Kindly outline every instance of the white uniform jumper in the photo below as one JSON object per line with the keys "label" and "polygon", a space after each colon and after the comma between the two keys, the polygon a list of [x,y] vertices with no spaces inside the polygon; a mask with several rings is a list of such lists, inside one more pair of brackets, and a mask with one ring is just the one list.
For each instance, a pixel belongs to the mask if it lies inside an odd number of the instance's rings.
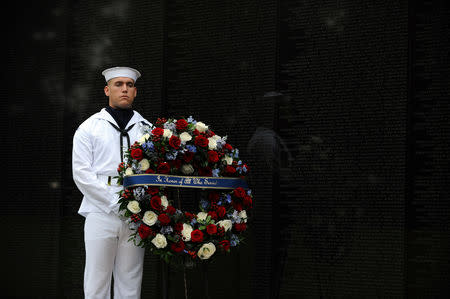
{"label": "white uniform jumper", "polygon": [[[109,186],[107,178],[117,176],[117,168],[121,161],[121,151],[120,144],[127,146],[127,135],[121,137],[121,133],[110,124],[118,126],[113,117],[104,109],[93,115],[82,123],[74,134],[72,162],[73,178],[77,186],[84,196],[78,213],[86,218],[84,232],[86,256],[86,260],[84,276],[84,286],[85,298],[110,298],[111,280],[111,275],[114,274],[114,298],[140,298],[143,267],[144,249],[136,246],[127,240],[132,232],[126,223],[117,216],[119,208],[117,192],[121,190],[123,186],[117,186],[114,178]],[[134,114],[128,123],[126,130],[133,126],[128,132],[129,138],[132,144],[142,136],[141,128],[143,124],[152,125],[134,110]]]}

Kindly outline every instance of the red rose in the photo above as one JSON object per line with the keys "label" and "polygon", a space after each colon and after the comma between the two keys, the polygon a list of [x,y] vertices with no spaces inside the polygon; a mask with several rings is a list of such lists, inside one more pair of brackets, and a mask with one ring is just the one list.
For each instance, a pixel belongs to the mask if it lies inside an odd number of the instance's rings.
{"label": "red rose", "polygon": [[235,196],[239,198],[243,198],[246,194],[245,190],[241,187],[239,187],[235,189],[234,190],[233,192]]}
{"label": "red rose", "polygon": [[182,161],[178,159],[174,160],[169,161],[169,165],[173,168],[179,169],[181,166]]}
{"label": "red rose", "polygon": [[238,211],[242,211],[243,208],[241,203],[240,203],[233,201],[233,202],[232,204],[234,209]]}
{"label": "red rose", "polygon": [[216,135],[212,130],[208,130],[207,135],[207,137],[211,137],[215,135]]}
{"label": "red rose", "polygon": [[173,226],[174,231],[180,233],[183,229],[183,224],[182,222],[178,222],[174,225]]}
{"label": "red rose", "polygon": [[150,174],[156,173],[155,172],[153,169],[149,168],[145,171],[145,173]]}
{"label": "red rose", "polygon": [[180,119],[176,121],[176,127],[178,131],[182,131],[186,129],[188,125],[187,121],[183,119]]}
{"label": "red rose", "polygon": [[194,156],[194,153],[189,151],[188,151],[184,154],[183,158],[186,163],[187,163],[191,162]]}
{"label": "red rose", "polygon": [[159,191],[159,187],[151,186],[149,186],[147,190],[147,193],[153,195],[158,194],[160,190]]}
{"label": "red rose", "polygon": [[185,245],[183,241],[181,240],[175,243],[172,243],[171,246],[172,251],[177,252],[175,253],[179,253],[181,252],[185,249]]}
{"label": "red rose", "polygon": [[139,161],[142,160],[143,156],[142,150],[139,148],[135,148],[137,149],[132,149],[131,152],[131,156],[134,160],[135,159]]}
{"label": "red rose", "polygon": [[150,201],[150,204],[152,208],[158,211],[162,210],[161,202],[161,198],[158,196],[156,195],[152,197]]}
{"label": "red rose", "polygon": [[163,125],[166,121],[167,123],[167,119],[163,117],[161,118],[157,118],[156,123],[157,126],[160,126]]}
{"label": "red rose", "polygon": [[141,239],[145,239],[153,233],[152,229],[144,224],[141,224],[138,229],[138,232],[141,238]]}
{"label": "red rose", "polygon": [[230,243],[229,240],[223,240],[219,242],[219,244],[221,247],[222,248],[226,251],[228,251],[230,247]]}
{"label": "red rose", "polygon": [[174,135],[172,135],[169,140],[169,145],[173,147],[174,149],[178,149],[180,145],[181,141],[180,138]]}
{"label": "red rose", "polygon": [[124,163],[122,162],[121,162],[118,167],[117,170],[119,172],[126,170],[125,169]]}
{"label": "red rose", "polygon": [[209,167],[203,167],[198,170],[199,177],[200,176],[212,176],[212,169]]}
{"label": "red rose", "polygon": [[196,128],[193,132],[193,134],[197,136],[201,134],[200,133]]}
{"label": "red rose", "polygon": [[203,240],[203,235],[202,231],[198,230],[200,229],[196,229],[191,232],[191,241],[196,242],[202,242]]}
{"label": "red rose", "polygon": [[216,211],[217,214],[219,218],[223,218],[224,217],[226,213],[226,209],[225,208],[221,206],[222,207],[218,207]]}
{"label": "red rose", "polygon": [[230,144],[226,143],[224,146],[224,148],[230,151],[232,151],[233,148],[232,147]]}
{"label": "red rose", "polygon": [[225,231],[223,227],[221,225],[220,227],[219,225],[217,234],[220,236],[224,236],[225,235]]}
{"label": "red rose", "polygon": [[229,165],[227,165],[225,169],[225,172],[229,174],[233,174],[237,171],[236,170],[233,166]]}
{"label": "red rose", "polygon": [[176,210],[173,206],[169,206],[166,208],[166,212],[171,215],[174,215],[176,211]]}
{"label": "red rose", "polygon": [[189,221],[190,221],[197,216],[195,216],[195,215],[189,212],[185,212],[184,214],[187,219],[188,217]]}
{"label": "red rose", "polygon": [[168,225],[170,222],[171,221],[169,216],[167,214],[163,213],[158,216],[158,219],[162,225]]}
{"label": "red rose", "polygon": [[126,198],[130,198],[132,195],[131,191],[129,189],[125,189],[123,193],[122,192],[122,197]]}
{"label": "red rose", "polygon": [[209,211],[208,214],[212,219],[217,220],[218,216],[216,212],[214,211]]}
{"label": "red rose", "polygon": [[218,206],[216,202],[211,202],[211,209],[213,210],[217,210]]}
{"label": "red rose", "polygon": [[245,195],[243,199],[243,203],[245,207],[250,208],[252,207],[252,200],[251,196],[247,195]]}
{"label": "red rose", "polygon": [[158,127],[154,129],[153,129],[151,133],[152,133],[152,135],[159,137],[163,135],[164,131],[164,129]]}
{"label": "red rose", "polygon": [[208,195],[208,199],[212,202],[217,202],[219,200],[220,196],[221,195],[217,192],[212,191],[212,193],[211,191]]}
{"label": "red rose", "polygon": [[157,168],[157,172],[163,174],[168,174],[170,171],[170,166],[167,162],[163,162],[159,164]]}
{"label": "red rose", "polygon": [[194,144],[201,147],[207,147],[209,143],[209,141],[206,137],[199,135],[201,136],[197,136],[194,141]]}
{"label": "red rose", "polygon": [[206,230],[209,235],[213,235],[217,233],[217,226],[213,224],[209,224],[206,228]]}
{"label": "red rose", "polygon": [[215,163],[219,161],[218,153],[215,151],[208,151],[208,161],[212,163]]}
{"label": "red rose", "polygon": [[241,232],[245,230],[246,228],[246,224],[244,223],[236,223],[235,222],[234,227],[237,232]]}

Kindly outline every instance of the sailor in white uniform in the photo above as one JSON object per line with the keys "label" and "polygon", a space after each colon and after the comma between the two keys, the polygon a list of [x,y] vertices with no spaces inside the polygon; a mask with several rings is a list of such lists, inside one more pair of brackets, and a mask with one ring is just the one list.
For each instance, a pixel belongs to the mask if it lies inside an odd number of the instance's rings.
{"label": "sailor in white uniform", "polygon": [[85,217],[84,235],[86,258],[84,277],[84,288],[85,298],[110,298],[111,284],[111,277],[114,276],[114,298],[140,298],[144,256],[144,249],[136,246],[132,242],[128,242],[129,237],[132,232],[126,223],[118,216],[119,208],[117,192],[122,189],[113,177],[117,175],[117,167],[123,159],[123,151],[142,136],[142,126],[153,126],[137,112],[132,109],[132,104],[137,93],[135,83],[140,74],[137,70],[126,67],[115,67],[103,71],[107,84],[104,89],[105,95],[109,97],[109,106],[85,120],[78,128],[74,135],[73,142],[72,169],[74,182],[84,196],[78,213]]}

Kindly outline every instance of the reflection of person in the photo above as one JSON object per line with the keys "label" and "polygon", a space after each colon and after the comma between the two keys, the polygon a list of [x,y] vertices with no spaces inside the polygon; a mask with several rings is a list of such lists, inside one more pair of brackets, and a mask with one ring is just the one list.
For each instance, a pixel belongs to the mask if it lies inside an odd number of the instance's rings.
{"label": "reflection of person", "polygon": [[135,85],[136,80],[140,75],[139,71],[126,67],[115,67],[103,71],[107,84],[104,89],[105,95],[109,97],[109,106],[91,116],[80,125],[74,135],[72,160],[73,178],[78,188],[84,196],[78,213],[85,217],[84,233],[86,257],[84,277],[84,288],[85,298],[110,298],[111,282],[111,276],[114,275],[114,297],[119,298],[140,298],[143,267],[144,249],[136,246],[128,240],[131,233],[127,223],[119,217],[118,191],[122,190],[113,177],[117,175],[117,167],[123,159],[123,146],[129,145],[140,137],[142,126],[152,125],[138,113],[131,108],[137,92]]}

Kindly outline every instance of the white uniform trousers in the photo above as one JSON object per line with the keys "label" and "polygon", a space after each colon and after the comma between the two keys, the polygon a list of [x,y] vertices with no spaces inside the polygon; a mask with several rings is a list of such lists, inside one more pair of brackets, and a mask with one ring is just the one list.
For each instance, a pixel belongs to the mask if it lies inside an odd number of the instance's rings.
{"label": "white uniform trousers", "polygon": [[111,298],[111,277],[113,274],[114,280],[114,298],[123,299],[128,298],[132,299],[140,298],[145,248],[136,247],[132,241],[128,242],[132,231],[128,228],[128,224],[123,221],[115,214],[97,213],[91,212],[86,216],[84,229],[86,260],[84,276],[84,288],[85,298],[90,299],[98,298],[107,299]]}

